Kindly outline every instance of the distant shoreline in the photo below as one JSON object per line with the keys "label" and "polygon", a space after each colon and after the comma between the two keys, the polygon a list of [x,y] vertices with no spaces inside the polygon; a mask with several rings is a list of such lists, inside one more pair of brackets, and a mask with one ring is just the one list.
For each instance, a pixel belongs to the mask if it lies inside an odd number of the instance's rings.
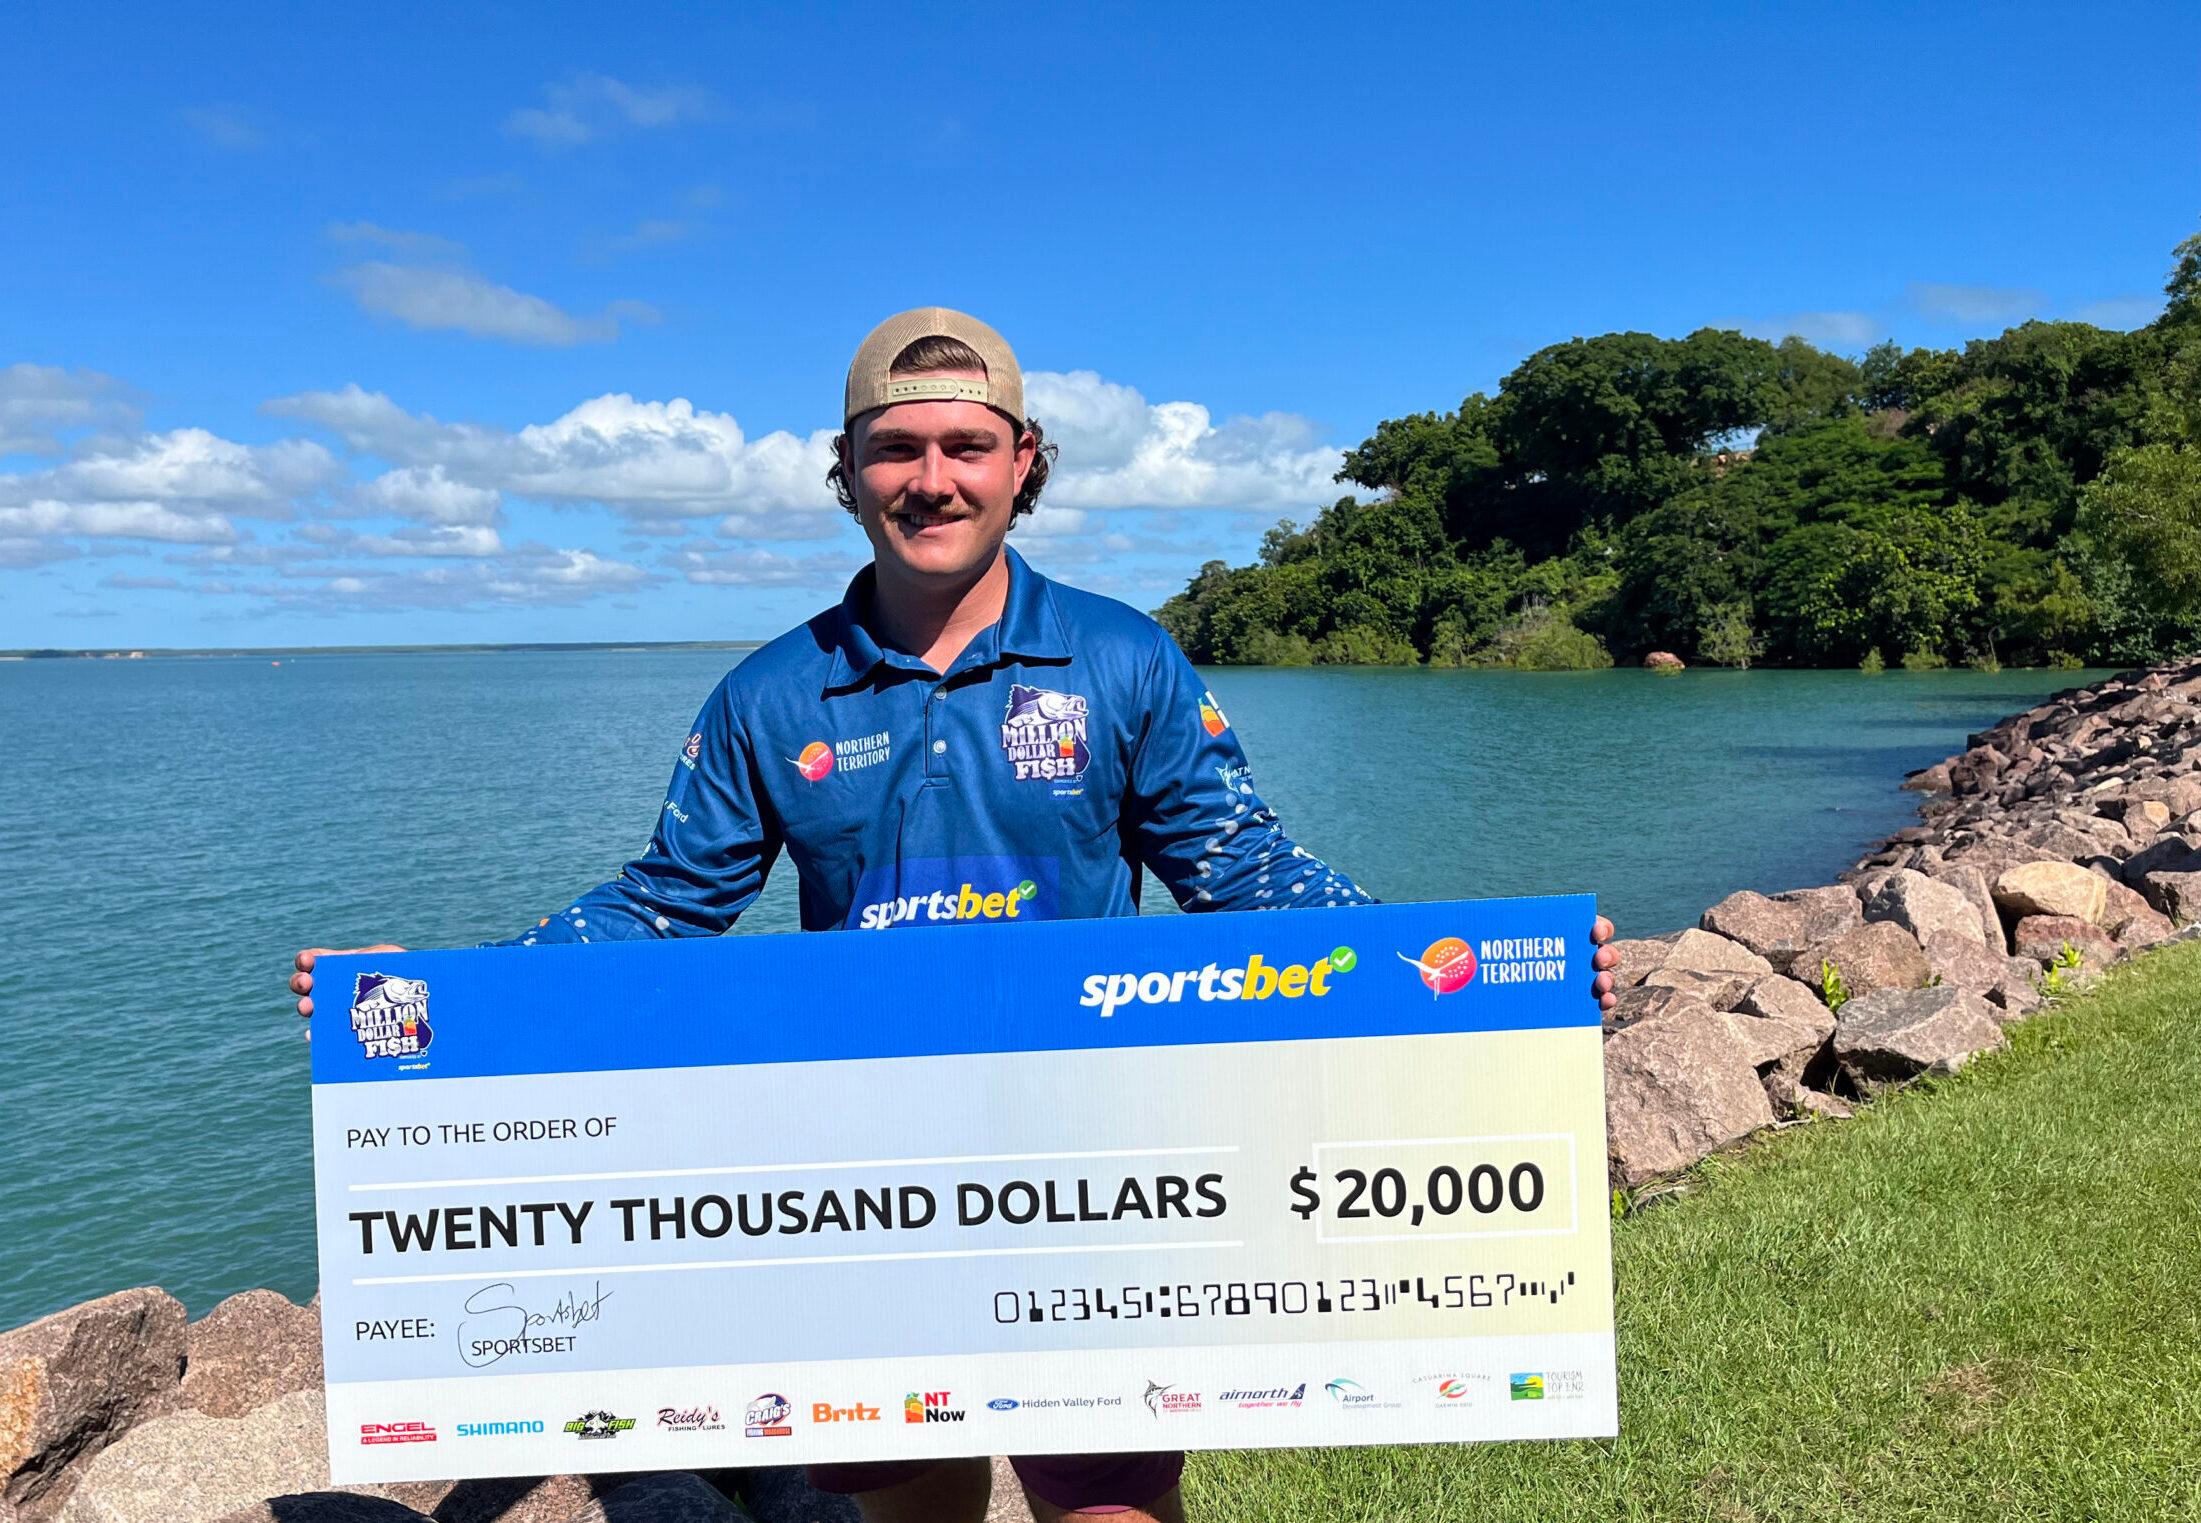
{"label": "distant shoreline", "polygon": [[379,654],[467,654],[529,652],[618,652],[697,651],[753,649],[765,642],[758,640],[724,641],[521,642],[500,643],[235,647],[117,648],[49,648],[0,650],[0,661],[84,659],[115,660],[169,658],[278,657]]}

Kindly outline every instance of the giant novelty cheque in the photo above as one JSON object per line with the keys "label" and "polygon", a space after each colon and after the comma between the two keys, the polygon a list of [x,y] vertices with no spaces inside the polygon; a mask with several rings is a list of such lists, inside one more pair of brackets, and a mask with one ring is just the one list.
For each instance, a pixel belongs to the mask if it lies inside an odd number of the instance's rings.
{"label": "giant novelty cheque", "polygon": [[313,1117],[331,1473],[336,1483],[969,1455],[1610,1436],[1617,1428],[1599,1016],[1590,961],[1594,899],[1577,896],[1303,911],[333,957],[316,968]]}

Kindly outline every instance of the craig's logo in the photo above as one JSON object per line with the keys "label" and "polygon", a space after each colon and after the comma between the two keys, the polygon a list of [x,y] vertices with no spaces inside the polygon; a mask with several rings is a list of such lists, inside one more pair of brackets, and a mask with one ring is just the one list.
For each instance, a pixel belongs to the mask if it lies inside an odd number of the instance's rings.
{"label": "craig's logo", "polygon": [[1069,782],[1081,779],[1090,761],[1088,738],[1089,703],[1086,697],[1013,683],[1001,732],[1001,745],[1018,781],[1037,780]]}
{"label": "craig's logo", "polygon": [[366,1058],[403,1057],[423,1053],[429,1048],[433,1034],[428,1021],[428,989],[425,981],[366,972],[356,977],[350,1022]]}
{"label": "craig's logo", "polygon": [[784,1395],[777,1393],[765,1393],[754,1399],[746,1410],[744,1426],[745,1436],[751,1438],[774,1437],[788,1437],[793,1433],[789,1420],[792,1405]]}
{"label": "craig's logo", "polygon": [[1117,1008],[1130,1003],[1158,1004],[1183,1002],[1189,992],[1202,1001],[1264,1000],[1276,995],[1288,999],[1327,996],[1333,976],[1350,972],[1358,963],[1352,948],[1340,945],[1324,958],[1305,964],[1269,965],[1257,952],[1242,966],[1222,967],[1212,962],[1199,969],[1087,975],[1080,1007],[1099,1009],[1102,1017],[1111,1017]]}

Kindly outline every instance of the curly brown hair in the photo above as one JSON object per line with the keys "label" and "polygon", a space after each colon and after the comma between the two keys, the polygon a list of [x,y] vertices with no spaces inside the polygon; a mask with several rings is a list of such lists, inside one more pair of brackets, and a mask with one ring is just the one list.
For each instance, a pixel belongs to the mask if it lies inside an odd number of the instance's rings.
{"label": "curly brown hair", "polygon": [[[938,335],[917,340],[900,352],[890,367],[891,375],[914,375],[956,370],[985,370],[981,357],[959,340]],[[1027,417],[1023,425],[1036,441],[1035,457],[1012,506],[1011,529],[1018,517],[1034,512],[1059,448],[1048,441],[1038,420]],[[853,517],[858,514],[853,485],[844,466],[848,436],[844,432],[833,440],[834,463],[825,476],[839,503]]]}

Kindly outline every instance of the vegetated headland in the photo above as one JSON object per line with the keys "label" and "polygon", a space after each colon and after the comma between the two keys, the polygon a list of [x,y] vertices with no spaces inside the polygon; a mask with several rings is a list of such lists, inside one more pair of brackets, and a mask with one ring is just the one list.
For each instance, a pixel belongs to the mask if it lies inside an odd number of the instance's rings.
{"label": "vegetated headland", "polygon": [[2176,248],[2164,314],[2137,332],[2035,320],[1953,351],[1879,345],[1854,362],[1792,336],[1776,344],[1709,327],[1679,340],[1616,332],[1547,346],[1455,409],[1386,420],[1346,458],[1339,478],[1377,495],[1342,498],[1306,526],[1279,522],[1251,566],[1211,561],[1157,615],[1198,663],[1487,665],[1546,670],[1604,666],[1655,651],[1722,666],[2137,665],[2201,645],[2201,234]]}

